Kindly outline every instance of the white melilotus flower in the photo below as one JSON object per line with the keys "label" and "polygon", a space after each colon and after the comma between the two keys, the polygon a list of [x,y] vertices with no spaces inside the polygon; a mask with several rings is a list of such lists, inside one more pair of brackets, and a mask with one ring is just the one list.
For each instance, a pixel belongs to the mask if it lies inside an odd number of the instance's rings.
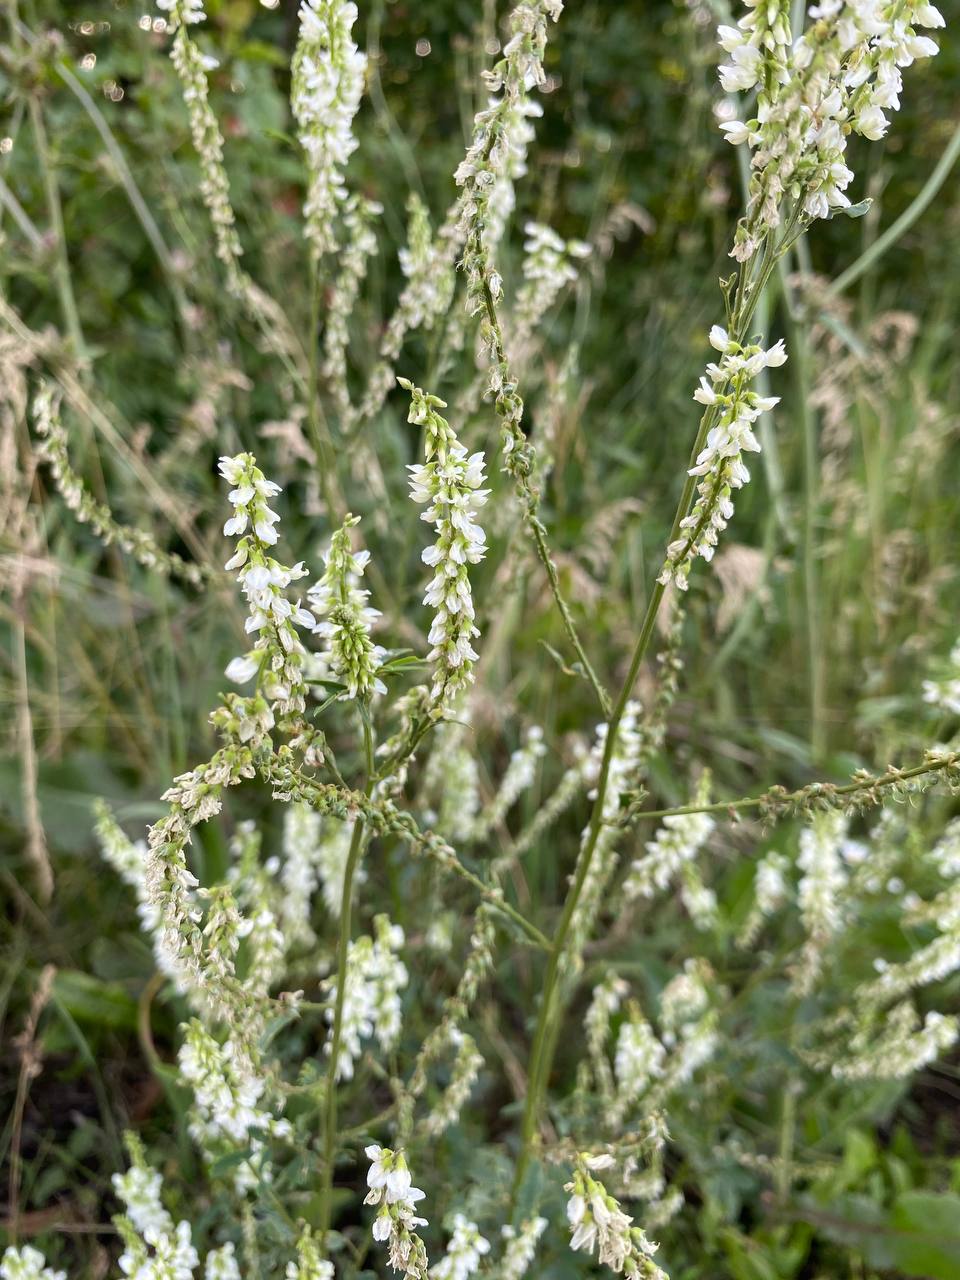
{"label": "white melilotus flower", "polygon": [[543,730],[538,726],[532,726],[526,731],[524,743],[512,753],[508,766],[494,799],[480,814],[471,833],[473,840],[481,840],[493,830],[500,826],[507,814],[523,793],[533,785],[536,775],[538,761],[547,753],[543,738]]}
{"label": "white melilotus flower", "polygon": [[431,1136],[438,1136],[457,1121],[463,1107],[469,1098],[474,1084],[484,1063],[483,1057],[477,1050],[475,1040],[454,1025],[449,1031],[448,1040],[455,1052],[448,1085],[441,1096],[434,1104],[424,1123],[425,1132]]}
{"label": "white melilotus flower", "polygon": [[358,143],[353,133],[353,122],[361,100],[367,60],[352,39],[352,30],[359,12],[352,0],[302,0],[299,12],[300,22],[299,39],[292,63],[291,106],[299,128],[298,137],[306,155],[309,178],[307,199],[304,208],[306,235],[317,255],[336,249],[335,225],[338,208],[346,196],[343,172]]}
{"label": "white melilotus flower", "polygon": [[[589,936],[601,904],[603,892],[617,864],[617,845],[622,833],[619,822],[622,801],[637,782],[643,744],[643,738],[640,728],[641,704],[633,701],[627,703],[616,732],[616,739],[611,755],[603,804],[602,823],[595,843],[594,854],[574,917],[573,938],[585,940]],[[587,793],[591,801],[595,798],[609,727],[603,723],[597,726],[595,741],[585,765],[585,776],[592,789]],[[581,857],[591,838],[591,822],[582,830],[580,842]],[[570,949],[574,957],[580,954],[579,945]]]}
{"label": "white melilotus flower", "polygon": [[940,710],[952,715],[960,715],[960,642],[951,651],[949,663],[951,670],[941,679],[928,679],[923,682],[922,688],[924,701]]}
{"label": "white melilotus flower", "polygon": [[851,131],[873,141],[883,136],[889,124],[884,111],[899,109],[903,68],[938,51],[935,43],[915,29],[942,27],[943,18],[934,6],[909,0],[827,0],[808,9],[813,22],[802,34],[790,29],[791,0],[773,0],[768,4],[753,5],[735,27],[720,26],[718,42],[731,59],[719,68],[721,86],[729,93],[757,90],[754,118],[745,121],[727,120],[721,125],[730,143],[750,146],[752,172],[747,215],[738,226],[733,255],[743,262],[755,253],[768,230],[779,228],[783,207],[798,204],[806,221],[832,216],[832,210],[851,204],[844,192],[854,176],[846,163],[847,140]]}
{"label": "white melilotus flower", "polygon": [[868,1001],[881,1001],[903,995],[913,988],[923,986],[946,978],[960,969],[960,878],[954,878],[952,883],[928,902],[916,902],[906,913],[906,923],[911,925],[934,924],[940,932],[934,939],[916,951],[906,960],[897,964],[878,964],[879,977],[858,989],[857,996]]}
{"label": "white melilotus flower", "polygon": [[[624,894],[628,900],[638,897],[650,898],[667,887],[685,865],[696,858],[714,829],[714,820],[706,813],[668,815],[653,839],[645,843],[646,855],[633,861],[630,871],[624,883]],[[696,793],[696,803],[706,803],[709,790],[709,775],[705,773],[699,782]]]}
{"label": "white melilotus flower", "polygon": [[472,668],[477,656],[471,642],[480,634],[474,623],[475,613],[467,566],[481,562],[486,552],[486,535],[474,518],[489,494],[481,487],[484,479],[484,456],[481,451],[469,456],[449,424],[436,410],[446,403],[402,378],[398,382],[411,393],[412,401],[408,421],[424,428],[426,463],[408,466],[412,500],[428,506],[421,519],[436,526],[438,540],[422,553],[423,562],[435,571],[423,601],[436,611],[428,639],[433,647],[427,657],[436,665],[431,696],[440,712],[448,710],[456,697],[473,681]]}
{"label": "white melilotus flower", "polygon": [[[191,1225],[186,1220],[175,1224],[162,1205],[160,1198],[161,1183],[160,1176],[148,1167],[141,1143],[135,1135],[129,1133],[124,1136],[131,1159],[131,1168],[125,1175],[115,1174],[112,1179],[114,1189],[126,1212],[113,1218],[125,1248],[118,1261],[120,1269],[124,1275],[142,1277],[146,1280],[190,1280],[200,1259],[192,1243]],[[41,1280],[51,1280],[44,1271]]]}
{"label": "white melilotus flower", "polygon": [[783,904],[790,892],[785,873],[789,863],[783,855],[773,849],[759,861],[754,878],[754,902],[737,937],[737,946],[744,949],[750,947],[756,939],[764,922]]}
{"label": "white melilotus flower", "polygon": [[661,1075],[666,1052],[663,1045],[635,1002],[631,1002],[627,1017],[621,1025],[618,1034],[614,1065],[616,1084],[616,1098],[611,1114],[618,1125],[624,1115],[641,1096],[651,1081]]}
{"label": "white melilotus flower", "polygon": [[204,10],[204,0],[156,0],[158,9],[168,14],[167,23],[169,28],[173,29],[182,24],[193,24],[203,22],[206,17]]}
{"label": "white melilotus flower", "polygon": [[[397,954],[404,945],[404,934],[401,927],[390,922],[387,916],[379,915],[374,919],[375,939],[365,935],[352,941],[349,946],[343,999],[340,1042],[336,1073],[338,1079],[352,1079],[355,1062],[362,1052],[361,1041],[375,1035],[383,1052],[388,1052],[395,1046],[401,1029],[401,1010],[400,991],[408,984],[407,968]],[[329,998],[325,1017],[331,1025],[331,1034],[326,1045],[327,1054],[332,1051],[332,1032],[337,994],[336,979],[329,979],[323,984]]]}
{"label": "white melilotus flower", "polygon": [[532,334],[554,303],[563,288],[578,278],[577,262],[588,257],[591,251],[589,244],[579,240],[564,241],[551,227],[535,222],[525,224],[524,259],[522,270],[524,282],[517,294],[510,344],[512,357],[521,363],[528,357]]}
{"label": "white melilotus flower", "polygon": [[682,1029],[703,1015],[709,1004],[708,986],[713,982],[713,972],[707,961],[692,957],[686,961],[682,972],[675,975],[666,985],[660,995],[660,1021],[663,1042],[668,1046],[673,1046]]}
{"label": "white melilotus flower", "polygon": [[[259,687],[280,714],[302,713],[305,707],[305,687],[303,669],[307,654],[296,627],[314,628],[315,617],[297,601],[292,605],[284,593],[291,583],[307,575],[302,562],[288,569],[268,553],[278,537],[275,527],[280,518],[266,503],[281,491],[279,486],[265,478],[252,454],[245,453],[232,457],[220,457],[219,472],[234,487],[228,495],[235,514],[224,523],[224,535],[238,538],[237,550],[224,567],[229,571],[235,570],[251,611],[245,625],[246,633],[258,635],[253,650],[231,661],[226,670],[227,677],[240,684],[257,677]],[[248,736],[253,736],[255,729],[251,724]],[[269,722],[259,726],[269,731]]]}
{"label": "white melilotus flower", "polygon": [[480,806],[479,773],[472,732],[468,723],[469,709],[457,707],[454,720],[437,724],[423,777],[423,792],[432,807],[426,822],[445,837],[455,842],[470,839],[476,830],[478,810]]}
{"label": "white melilotus flower", "polygon": [[371,556],[367,550],[353,551],[350,530],[359,523],[359,517],[348,514],[340,528],[333,535],[329,549],[324,554],[325,571],[320,581],[310,588],[308,598],[318,619],[314,630],[326,643],[320,662],[314,666],[317,678],[331,677],[346,686],[340,697],[367,700],[375,693],[386,693],[386,687],[377,674],[385,652],[370,639],[370,628],[381,614],[367,604],[369,592],[358,585]]}
{"label": "white melilotus flower", "polygon": [[259,1105],[267,1089],[267,1082],[245,1049],[231,1037],[221,1044],[195,1018],[187,1025],[185,1039],[178,1053],[179,1076],[194,1092],[195,1110],[190,1127],[191,1135],[204,1148],[223,1140],[235,1146],[250,1142],[253,1131],[261,1131],[279,1138],[288,1137],[292,1131],[288,1121],[279,1119]]}
{"label": "white melilotus flower", "polygon": [[824,1058],[821,1065],[827,1065],[835,1078],[858,1080],[866,1079],[887,1080],[906,1078],[928,1065],[949,1050],[957,1041],[960,1030],[957,1017],[944,1015],[935,1011],[927,1013],[922,1024],[911,1002],[905,1001],[882,1013],[882,1028],[876,1036],[874,1024],[861,1028],[851,1037],[846,1054],[839,1058]]}
{"label": "white melilotus flower", "polygon": [[718,324],[710,330],[710,344],[722,354],[719,362],[709,363],[694,397],[714,419],[703,448],[688,474],[700,477],[697,487],[698,497],[691,512],[681,522],[679,536],[668,546],[666,560],[658,580],[664,584],[675,583],[681,590],[687,587],[690,570],[697,555],[707,561],[712,560],[720,535],[733,515],[733,492],[749,482],[750,474],[743,461],[743,453],[761,451],[752,427],[759,417],[779,404],[779,397],[763,397],[750,389],[750,383],[763,369],[782,366],[787,358],[782,339],[766,350],[757,344],[741,345]]}
{"label": "white melilotus flower", "polygon": [[456,1213],[452,1221],[452,1234],[444,1258],[430,1269],[431,1280],[467,1280],[478,1271],[482,1259],[490,1250],[489,1241],[481,1235],[476,1224],[469,1220],[461,1213]]}
{"label": "white melilotus flower", "polygon": [[130,841],[117,823],[105,802],[97,801],[95,806],[96,820],[95,830],[104,858],[133,890],[137,899],[137,912],[143,932],[150,936],[158,969],[177,984],[182,991],[186,989],[181,970],[164,946],[160,934],[160,913],[157,905],[149,895],[146,881],[147,845],[145,840]]}
{"label": "white melilotus flower", "polygon": [[609,1266],[614,1272],[627,1274],[633,1280],[666,1280],[665,1274],[651,1259],[658,1246],[649,1241],[641,1228],[632,1225],[633,1219],[622,1211],[619,1203],[593,1174],[614,1164],[611,1156],[591,1156],[582,1152],[577,1159],[573,1179],[563,1188],[571,1193],[567,1205],[567,1217],[571,1232],[570,1246],[572,1250],[596,1251],[601,1265]]}
{"label": "white melilotus flower", "polygon": [[389,1266],[414,1280],[427,1280],[428,1262],[425,1246],[414,1228],[428,1225],[427,1220],[417,1216],[416,1205],[426,1194],[413,1186],[404,1153],[373,1144],[365,1148],[365,1154],[371,1163],[367,1176],[368,1191],[364,1204],[380,1206],[372,1228],[373,1239],[388,1245]]}
{"label": "white melilotus flower", "polygon": [[44,1255],[32,1246],[24,1246],[20,1248],[8,1246],[0,1259],[0,1280],[66,1280],[67,1273],[47,1267]]}
{"label": "white melilotus flower", "polygon": [[232,1242],[228,1242],[223,1245],[209,1252],[206,1256],[204,1262],[204,1280],[241,1280],[241,1274],[235,1254],[235,1249]]}
{"label": "white melilotus flower", "polygon": [[205,16],[201,0],[165,0],[160,6],[168,11],[167,26],[175,32],[170,56],[181,82],[194,146],[201,169],[201,194],[213,227],[217,256],[226,268],[227,288],[236,297],[243,297],[248,283],[240,266],[242,250],[235,225],[235,217],[230,198],[230,188],[223,157],[223,140],[216,117],[209,104],[208,71],[218,66],[216,60],[204,55],[188,34],[188,26],[203,21]]}
{"label": "white melilotus flower", "polygon": [[516,1229],[509,1225],[504,1226],[501,1231],[505,1243],[502,1257],[499,1267],[500,1280],[523,1280],[535,1255],[538,1242],[548,1224],[547,1218],[537,1216],[526,1220]]}
{"label": "white melilotus flower", "polygon": [[795,989],[803,995],[810,992],[821,970],[826,946],[839,928],[842,920],[840,898],[847,882],[847,873],[841,857],[841,849],[847,832],[848,820],[839,810],[815,815],[810,825],[801,832],[798,865],[803,873],[798,886],[798,901],[807,938],[794,978]]}

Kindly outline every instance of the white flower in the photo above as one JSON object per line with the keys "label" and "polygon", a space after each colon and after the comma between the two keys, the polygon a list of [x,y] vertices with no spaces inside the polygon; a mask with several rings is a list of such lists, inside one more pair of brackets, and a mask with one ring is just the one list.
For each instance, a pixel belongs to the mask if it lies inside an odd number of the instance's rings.
{"label": "white flower", "polygon": [[472,667],[478,656],[470,643],[478,636],[468,566],[479,563],[487,553],[485,533],[475,520],[476,511],[485,503],[489,492],[481,488],[484,478],[484,455],[479,452],[469,456],[437,409],[445,406],[443,401],[403,379],[398,380],[413,397],[407,421],[425,427],[426,463],[409,466],[411,496],[415,502],[428,505],[420,519],[437,526],[437,541],[422,552],[423,562],[436,571],[423,599],[436,613],[427,639],[433,647],[427,657],[436,665],[431,698],[444,710],[472,680]]}
{"label": "white flower", "polygon": [[428,1269],[427,1257],[424,1244],[413,1228],[428,1225],[426,1220],[416,1215],[415,1205],[426,1196],[423,1191],[411,1185],[411,1179],[403,1152],[373,1144],[365,1148],[365,1154],[372,1163],[366,1179],[370,1189],[364,1200],[364,1204],[380,1206],[372,1231],[375,1241],[388,1244],[388,1259],[392,1268],[418,1280],[426,1280]]}
{"label": "white flower", "polygon": [[548,1224],[547,1219],[540,1217],[534,1217],[523,1222],[518,1230],[509,1225],[502,1227],[502,1235],[505,1241],[504,1253],[499,1268],[500,1280],[522,1280],[528,1270],[536,1251],[537,1244]]}
{"label": "white flower", "polygon": [[31,1246],[25,1246],[21,1248],[10,1246],[5,1251],[0,1262],[0,1279],[5,1280],[66,1280],[66,1272],[54,1270],[46,1266],[45,1257],[41,1252]]}
{"label": "white flower", "polygon": [[479,1270],[481,1259],[490,1251],[489,1241],[481,1235],[476,1224],[470,1221],[462,1213],[456,1213],[453,1219],[453,1231],[444,1258],[430,1269],[431,1280],[466,1280]]}
{"label": "white flower", "polygon": [[[227,668],[228,677],[241,682],[262,671],[262,692],[279,714],[302,713],[305,707],[304,665],[307,654],[296,628],[312,628],[316,622],[310,612],[289,601],[284,593],[291,583],[307,574],[301,562],[289,569],[268,554],[268,548],[276,544],[279,516],[266,503],[281,491],[277,484],[265,478],[252,454],[220,458],[219,473],[234,487],[228,496],[235,513],[224,525],[224,534],[239,537],[237,550],[225,567],[236,572],[250,611],[245,626],[246,633],[258,636],[253,649],[244,656],[233,659]],[[256,736],[269,731],[273,721],[249,725],[247,736]]]}
{"label": "white flower", "polygon": [[378,675],[385,651],[370,639],[371,627],[381,614],[368,606],[369,592],[358,585],[370,557],[368,551],[353,552],[350,531],[360,519],[348,514],[324,555],[325,571],[322,579],[309,590],[308,597],[318,619],[314,631],[324,639],[326,649],[313,670],[319,679],[334,677],[346,687],[340,699],[353,698],[369,699],[374,693],[386,693],[386,687]]}
{"label": "white flower", "polygon": [[306,235],[318,255],[337,248],[334,228],[337,209],[346,198],[343,171],[357,144],[352,125],[361,100],[367,57],[359,51],[351,33],[359,12],[353,0],[302,0],[299,13],[300,33],[292,64],[291,105],[299,127],[299,139],[306,156],[309,175],[308,194],[304,209]]}
{"label": "white flower", "polygon": [[761,450],[752,427],[758,418],[778,405],[780,398],[759,396],[748,385],[764,368],[782,366],[787,357],[782,339],[766,350],[758,345],[742,346],[719,325],[713,326],[708,337],[712,346],[723,354],[718,363],[710,363],[693,398],[707,407],[703,422],[711,424],[703,446],[689,474],[701,477],[693,510],[680,521],[680,536],[668,545],[666,560],[658,581],[685,589],[695,557],[712,560],[719,538],[733,514],[732,493],[749,481],[750,475],[742,459],[743,454]]}
{"label": "white flower", "polygon": [[[400,991],[408,984],[407,968],[396,954],[405,943],[401,926],[391,924],[386,914],[374,918],[375,938],[363,936],[352,941],[349,948],[342,1009],[340,1041],[336,1073],[338,1079],[352,1079],[355,1062],[362,1052],[361,1041],[375,1035],[383,1051],[388,1052],[396,1045],[401,1029],[401,1010]],[[323,985],[329,994],[326,1017],[331,1026],[334,1022],[337,987],[335,979],[330,979]],[[326,1045],[326,1053],[332,1053],[332,1029]]]}

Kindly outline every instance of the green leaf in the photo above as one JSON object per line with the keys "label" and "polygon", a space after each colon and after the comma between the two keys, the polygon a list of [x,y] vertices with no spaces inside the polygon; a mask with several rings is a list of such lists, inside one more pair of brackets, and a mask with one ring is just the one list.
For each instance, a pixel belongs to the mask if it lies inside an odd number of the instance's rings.
{"label": "green leaf", "polygon": [[78,1023],[136,1030],[137,1003],[120,983],[103,980],[81,971],[60,970],[54,981],[53,992],[61,1004]]}
{"label": "green leaf", "polygon": [[896,1198],[889,1223],[895,1231],[891,1251],[895,1264],[905,1275],[932,1280],[955,1280],[960,1274],[960,1196],[908,1190]]}

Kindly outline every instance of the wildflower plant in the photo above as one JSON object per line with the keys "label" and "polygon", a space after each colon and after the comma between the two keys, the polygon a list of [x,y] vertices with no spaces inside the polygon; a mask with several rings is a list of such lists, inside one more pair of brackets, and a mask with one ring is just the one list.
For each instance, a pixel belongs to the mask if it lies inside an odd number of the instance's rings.
{"label": "wildflower plant", "polygon": [[[229,145],[213,106],[202,0],[160,0],[201,176],[200,195],[225,290],[255,327],[243,340],[280,376],[257,385],[258,402],[285,399],[283,421],[239,428],[228,412],[214,430],[225,522],[198,546],[230,543],[222,573],[117,518],[87,483],[69,433],[92,372],[37,341],[28,358],[43,367],[32,402],[37,452],[65,506],[107,547],[199,597],[231,635],[224,689],[212,697],[199,763],[179,766],[143,839],[131,837],[136,812],[98,802],[93,823],[104,859],[134,904],[158,969],[137,1004],[136,1027],[197,1160],[197,1215],[171,1161],[127,1137],[128,1166],[111,1178],[120,1272],[147,1280],[283,1275],[289,1280],[395,1273],[421,1280],[519,1279],[543,1269],[663,1280],[673,1262],[686,1275],[692,1202],[705,1201],[719,1222],[718,1167],[751,1159],[729,1140],[737,1088],[786,1099],[776,1156],[755,1153],[753,1169],[774,1169],[778,1200],[815,1177],[794,1154],[795,1098],[908,1080],[956,1045],[958,1016],[931,1005],[960,969],[960,861],[956,820],[919,852],[901,828],[907,805],[934,828],[960,784],[955,667],[915,691],[919,712],[946,717],[910,762],[729,798],[729,759],[707,762],[713,718],[691,719],[683,705],[684,655],[705,632],[697,572],[716,557],[781,398],[788,344],[769,333],[774,281],[792,304],[788,271],[814,224],[852,206],[848,140],[882,138],[901,99],[903,70],[936,52],[937,9],[896,0],[831,0],[814,7],[764,0],[719,29],[722,133],[747,152],[744,201],[709,331],[697,335],[697,365],[714,348],[693,397],[701,410],[668,536],[637,573],[628,608],[557,545],[558,421],[578,369],[579,335],[550,379],[538,365],[546,318],[576,289],[578,318],[603,267],[603,237],[567,237],[539,220],[513,226],[548,89],[548,41],[563,36],[561,0],[518,0],[494,49],[443,218],[412,190],[403,247],[381,251],[397,213],[372,164],[351,191],[347,164],[364,160],[356,120],[365,85],[380,94],[378,58],[358,48],[364,12],[345,0],[302,0],[290,76],[290,108],[299,149],[305,300],[297,319],[246,271],[227,171]],[[12,1244],[0,1264],[2,1280],[57,1280],[41,1252]],[[393,314],[366,325],[387,261],[401,282]],[[561,722],[534,692],[544,671],[571,694]],[[808,338],[791,308],[802,388]],[[325,548],[315,569],[288,547]],[[632,529],[644,506],[619,507]],[[790,1009],[789,1036],[770,1010]]]}

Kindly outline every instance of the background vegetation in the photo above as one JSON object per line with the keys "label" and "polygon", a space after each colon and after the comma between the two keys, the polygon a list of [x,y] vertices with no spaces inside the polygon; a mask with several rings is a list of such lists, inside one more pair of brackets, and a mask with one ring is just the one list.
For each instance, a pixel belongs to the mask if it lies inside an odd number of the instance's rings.
{"label": "background vegetation", "polygon": [[[9,324],[1,328],[0,539],[4,583],[0,685],[5,724],[0,779],[0,946],[0,1158],[20,1200],[22,1232],[97,1276],[112,1251],[110,1173],[123,1164],[119,1131],[139,1128],[154,1158],[199,1179],[179,1100],[150,1061],[169,1059],[180,1012],[172,999],[143,1014],[153,966],[126,887],[101,863],[92,834],[91,800],[105,795],[131,833],[157,817],[166,780],[210,754],[208,717],[243,620],[229,583],[202,594],[147,573],[77,525],[34,465],[24,407],[27,378],[85,355],[93,400],[116,434],[77,418],[74,455],[90,484],[129,522],[158,530],[170,549],[223,561],[217,454],[251,448],[280,483],[286,545],[310,563],[328,536],[302,417],[283,369],[222,290],[179,89],[164,48],[131,0],[7,0],[4,18],[27,32],[3,31],[0,177],[17,202],[2,209],[1,297],[37,339],[32,352]],[[958,129],[957,6],[947,4],[941,56],[915,69],[890,137],[857,155],[858,191],[874,200],[866,217],[820,225],[799,277],[777,284],[770,299],[773,335],[810,321],[813,359],[784,370],[783,397],[714,574],[700,574],[689,593],[681,690],[649,785],[657,808],[684,801],[692,764],[711,768],[716,796],[736,796],[911,759],[952,727],[918,696],[956,642],[960,538],[958,186],[952,175],[911,230],[841,292],[829,286],[914,200]],[[517,212],[596,246],[578,284],[552,316],[528,387],[534,435],[556,413],[556,463],[545,502],[558,564],[598,669],[614,684],[666,536],[695,422],[690,407],[741,192],[735,154],[715,129],[715,14],[705,3],[571,3],[547,56],[551,89]],[[757,960],[730,947],[746,911],[751,859],[771,838],[747,821],[725,827],[712,870],[721,923],[703,951],[752,1013],[741,1073],[712,1081],[699,1114],[679,1119],[701,1157],[684,1212],[665,1235],[664,1265],[679,1277],[956,1276],[960,1268],[960,1057],[927,1069],[911,1083],[840,1092],[781,1061],[797,1012],[774,981],[752,999]],[[351,183],[383,204],[383,243],[404,243],[406,191],[420,192],[438,222],[449,202],[499,13],[492,0],[361,5],[360,43],[373,56]],[[302,169],[287,108],[297,6],[210,0],[207,35],[221,62],[212,78],[248,271],[283,303],[299,333],[310,328],[300,218]],[[556,659],[566,644],[533,565],[501,583],[489,562],[477,576],[487,642],[475,731],[485,782],[501,773],[523,722],[542,724],[551,743],[593,719],[589,687]],[[406,503],[404,468],[416,444],[397,393],[372,425],[381,475],[339,463],[381,577],[370,584],[389,615],[422,622],[416,548],[388,515]],[[502,970],[481,1019],[488,1055],[511,1066],[528,1031],[519,1015],[538,978],[521,960]],[[684,955],[682,911],[673,902],[617,942],[622,960],[656,987]],[[351,322],[351,378],[361,386],[401,281],[394,253],[382,254]],[[576,847],[579,814],[531,853],[515,891],[526,903],[554,902]],[[42,1067],[24,1100],[18,1039],[43,965],[58,969],[41,1027]],[[400,367],[428,387],[440,352],[421,334],[408,344]],[[47,844],[57,888],[47,903],[33,880],[26,847],[41,839]],[[898,914],[880,902],[868,925],[878,945],[905,946]],[[469,1160],[470,1129],[449,1140],[437,1160],[459,1179]],[[412,935],[428,925],[395,873],[396,915]],[[496,427],[486,406],[467,424],[470,443],[493,450]],[[265,794],[235,804],[280,842]],[[490,1128],[516,1104],[492,1089],[481,1097]],[[73,350],[63,324],[64,269],[77,307]],[[902,845],[905,858],[928,840],[920,810]],[[146,235],[130,190],[153,211],[161,243]],[[201,850],[213,873],[227,856],[211,830]],[[504,276],[520,270],[521,236],[504,247]],[[549,755],[538,788],[555,785],[565,761]],[[63,228],[51,221],[50,182],[59,192]],[[565,1256],[547,1258],[542,1274],[563,1275]],[[25,748],[25,722],[37,754],[34,780]],[[955,978],[936,1007],[957,1007]],[[512,827],[537,809],[534,789]]]}

